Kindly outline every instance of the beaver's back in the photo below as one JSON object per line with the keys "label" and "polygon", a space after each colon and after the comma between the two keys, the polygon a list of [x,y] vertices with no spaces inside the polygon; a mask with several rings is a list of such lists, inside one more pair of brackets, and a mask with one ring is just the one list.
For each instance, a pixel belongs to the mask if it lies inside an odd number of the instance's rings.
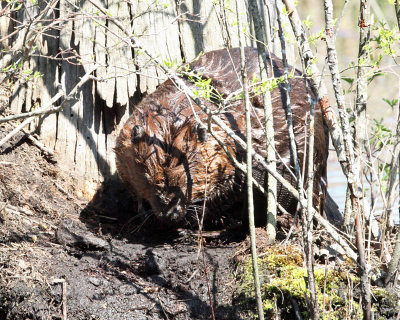
{"label": "beaver's back", "polygon": [[[170,203],[180,194],[185,210],[194,204],[206,199],[211,203],[224,205],[243,198],[245,176],[232,166],[228,158],[213,138],[199,138],[193,110],[204,120],[208,117],[169,80],[159,86],[155,92],[145,98],[136,108],[124,126],[117,140],[116,150],[118,171],[122,179],[136,196],[149,201],[157,215],[162,216],[164,211],[171,207]],[[224,98],[235,92],[240,93],[240,49],[223,49],[206,53],[190,65],[191,72],[200,74],[203,80],[211,79],[211,84]],[[295,71],[294,76],[290,81],[294,128],[299,159],[302,167],[308,131],[306,124],[310,108],[307,97],[307,85],[300,72]],[[290,161],[289,142],[284,105],[286,101],[283,90],[280,85],[271,92],[275,134],[275,145],[278,155],[278,170],[294,185],[293,175],[289,173]],[[317,104],[315,112],[314,183],[314,205],[323,204],[325,193],[325,185],[322,180],[326,178],[326,166],[328,139],[325,132],[320,108]],[[261,96],[253,96],[252,101],[253,106],[252,117],[253,148],[262,155],[266,157],[266,141],[264,132],[264,111]],[[243,138],[245,133],[244,104],[242,100],[236,100],[231,106],[221,112],[220,118]],[[257,53],[256,49],[246,47],[246,65],[250,79],[260,78]],[[297,203],[283,186],[278,185],[278,201],[290,212],[295,212]],[[228,136],[215,126],[212,127],[240,161],[244,160],[244,152]],[[281,60],[273,56],[271,60],[275,77],[281,77],[283,68]],[[266,170],[255,163],[254,173],[259,182],[266,184]],[[216,112],[219,107],[208,101],[203,102]],[[134,136],[141,127],[144,135],[136,141]],[[189,87],[196,88],[187,76],[185,81]]]}
{"label": "beaver's back", "polygon": [[[212,79],[211,84],[220,92],[226,96],[230,94],[241,90],[240,75],[240,51],[238,47],[230,50],[224,49],[210,52],[202,56],[195,62],[191,64],[191,69],[202,74],[203,78]],[[291,89],[290,96],[293,115],[293,126],[295,135],[300,167],[303,168],[304,156],[304,150],[308,143],[308,129],[306,123],[309,119],[310,107],[308,96],[314,98],[309,85],[298,70],[294,70],[290,83]],[[275,144],[278,161],[277,165],[280,173],[295,186],[294,175],[289,172],[288,167],[293,168],[290,164],[289,138],[285,112],[286,98],[282,85],[271,92],[271,98],[273,113]],[[329,139],[326,133],[320,106],[316,105],[315,111],[314,150],[314,205],[323,208],[326,194],[326,173]],[[264,108],[261,94],[251,98],[253,109],[251,121],[253,141],[253,148],[260,154],[266,157],[266,139],[264,127]],[[226,122],[244,138],[245,131],[244,108],[243,102],[238,106],[229,110]],[[249,79],[260,79],[258,53],[255,48],[245,48],[246,64]],[[279,183],[278,188],[278,200],[290,212],[295,212],[297,203],[289,192]],[[273,55],[267,58],[269,78],[280,78],[283,74],[283,65],[282,60]],[[254,174],[258,181],[265,185],[267,173],[262,166],[255,164]],[[290,73],[293,67],[288,67]]]}

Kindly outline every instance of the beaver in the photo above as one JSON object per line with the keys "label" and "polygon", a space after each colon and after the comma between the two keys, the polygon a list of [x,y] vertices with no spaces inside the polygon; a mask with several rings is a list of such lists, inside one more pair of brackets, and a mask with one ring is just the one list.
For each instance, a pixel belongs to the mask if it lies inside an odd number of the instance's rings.
{"label": "beaver", "polygon": [[[167,80],[138,104],[120,131],[115,147],[117,170],[121,179],[138,200],[147,200],[155,216],[162,221],[173,223],[180,221],[187,213],[205,202],[207,216],[214,211],[224,210],[246,200],[246,182],[245,175],[233,165],[220,145],[196,122],[194,112],[202,120],[207,121],[207,115],[179,89],[175,86],[172,80]],[[183,69],[187,71],[182,77],[189,88],[203,94],[202,101],[214,112],[219,113],[219,117],[238,135],[244,139],[245,127],[244,103],[241,95],[240,64],[240,48],[214,50],[206,53]],[[278,156],[277,169],[291,184],[296,185],[290,160],[289,140],[285,114],[285,91],[279,81],[271,93],[275,134],[275,146]],[[307,95],[309,88],[300,71],[289,68],[294,72],[290,80],[294,130],[300,167],[307,158],[305,152],[308,135],[307,122],[310,107]],[[314,186],[314,207],[323,208],[326,191],[326,170],[328,150],[328,140],[320,107],[318,104],[315,109]],[[253,148],[262,156],[266,157],[266,141],[264,127],[264,113],[262,97],[253,86],[251,100],[252,106],[251,117]],[[245,47],[246,66],[251,84],[255,84],[260,77],[257,49]],[[245,158],[245,151],[241,148],[224,132],[217,125],[211,124],[214,133],[226,144],[229,151],[242,163]],[[278,182],[278,202],[290,213],[296,212],[297,200]],[[283,75],[283,62],[273,54],[266,56],[272,70],[268,76],[277,79]],[[254,177],[263,185],[267,184],[267,171],[255,162],[253,166]],[[266,198],[257,196],[260,213],[256,213],[258,225],[265,224]],[[231,103],[222,107],[219,102],[230,97]],[[203,92],[198,88],[203,85]]]}

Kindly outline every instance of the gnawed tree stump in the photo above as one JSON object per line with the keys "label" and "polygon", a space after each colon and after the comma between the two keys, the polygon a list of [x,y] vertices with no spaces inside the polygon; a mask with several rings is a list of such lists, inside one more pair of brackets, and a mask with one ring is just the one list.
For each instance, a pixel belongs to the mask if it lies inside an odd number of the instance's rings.
{"label": "gnawed tree stump", "polygon": [[[190,61],[202,52],[228,47],[238,46],[238,41],[235,8],[222,0],[217,2],[188,0],[179,2],[170,0],[160,2],[140,1],[136,0],[129,3],[115,0],[110,0],[100,4],[108,9],[109,15],[103,15],[90,1],[84,0],[74,2],[59,0],[43,18],[42,27],[57,22],[53,27],[38,35],[35,41],[37,48],[32,56],[24,61],[24,68],[40,72],[43,76],[33,81],[17,80],[10,101],[11,113],[35,110],[57,93],[59,84],[68,93],[85,73],[95,64],[99,65],[94,75],[96,79],[85,84],[74,101],[61,112],[38,119],[30,129],[37,131],[46,146],[55,150],[60,163],[67,169],[86,180],[100,181],[115,175],[114,141],[119,125],[125,122],[135,104],[143,95],[154,91],[158,84],[165,80],[165,75],[141,52],[132,48],[121,31],[112,23],[111,19],[117,19],[141,39],[141,43],[150,51],[157,54],[165,61]],[[1,38],[15,30],[18,21],[25,23],[37,15],[48,4],[39,0],[39,4],[21,8],[16,14],[15,21],[2,17]],[[0,45],[2,49],[7,49],[23,35],[19,31],[8,41],[3,41]],[[272,12],[264,12],[266,17],[274,17],[273,6],[269,6]],[[246,2],[242,1],[241,5],[243,14],[247,15]],[[248,39],[248,45],[255,44]],[[269,34],[273,36],[269,26]]]}

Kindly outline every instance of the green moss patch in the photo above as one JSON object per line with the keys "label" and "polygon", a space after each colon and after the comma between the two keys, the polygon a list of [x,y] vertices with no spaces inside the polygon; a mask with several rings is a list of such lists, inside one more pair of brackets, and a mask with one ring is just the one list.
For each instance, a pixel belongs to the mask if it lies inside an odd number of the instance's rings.
{"label": "green moss patch", "polygon": [[[284,319],[294,317],[294,306],[295,304],[305,319],[309,317],[307,305],[310,300],[307,285],[307,270],[303,265],[303,255],[299,248],[294,246],[289,246],[285,248],[281,247],[271,247],[260,257],[259,262],[260,275],[261,279],[264,310],[266,315],[272,318],[277,313]],[[358,309],[358,305],[354,300],[350,306],[347,302],[349,294],[347,287],[350,282],[356,287],[357,279],[352,274],[332,269],[330,266],[315,266],[314,271],[317,289],[317,295],[322,319],[337,319],[357,316]],[[248,303],[254,299],[253,279],[251,259],[250,258],[243,264],[243,273],[240,278],[242,291],[240,295],[241,301],[245,307],[249,307]]]}

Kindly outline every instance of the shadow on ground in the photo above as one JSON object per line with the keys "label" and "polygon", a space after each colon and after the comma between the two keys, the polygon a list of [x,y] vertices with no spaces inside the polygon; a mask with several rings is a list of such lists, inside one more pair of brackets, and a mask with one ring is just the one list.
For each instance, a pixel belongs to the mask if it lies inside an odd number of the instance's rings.
{"label": "shadow on ground", "polygon": [[[200,250],[196,231],[160,228],[155,221],[148,220],[139,230],[143,220],[134,219],[136,204],[118,180],[99,189],[91,203],[77,197],[76,180],[56,164],[47,161],[37,149],[31,146],[20,136],[12,141],[14,146],[0,150],[0,234],[0,319],[62,319],[65,305],[68,319],[211,319],[211,304],[217,319],[241,319],[232,302],[236,287],[233,275],[235,266],[231,259],[237,249],[237,243],[222,237],[206,237],[204,256]],[[3,133],[0,129],[0,138],[10,128],[5,128]]]}
{"label": "shadow on ground", "polygon": [[64,273],[77,305],[70,304],[69,310],[78,315],[78,309],[83,309],[102,319],[211,319],[211,303],[217,319],[241,319],[231,302],[235,291],[235,282],[233,276],[234,265],[231,258],[235,253],[238,244],[233,241],[228,241],[226,236],[206,237],[204,254],[199,249],[197,231],[182,228],[161,226],[153,217],[137,217],[137,205],[118,178],[113,179],[99,189],[91,202],[81,211],[79,220],[68,218],[61,221],[56,234],[57,241],[63,245],[71,259],[68,269],[60,266]]}

